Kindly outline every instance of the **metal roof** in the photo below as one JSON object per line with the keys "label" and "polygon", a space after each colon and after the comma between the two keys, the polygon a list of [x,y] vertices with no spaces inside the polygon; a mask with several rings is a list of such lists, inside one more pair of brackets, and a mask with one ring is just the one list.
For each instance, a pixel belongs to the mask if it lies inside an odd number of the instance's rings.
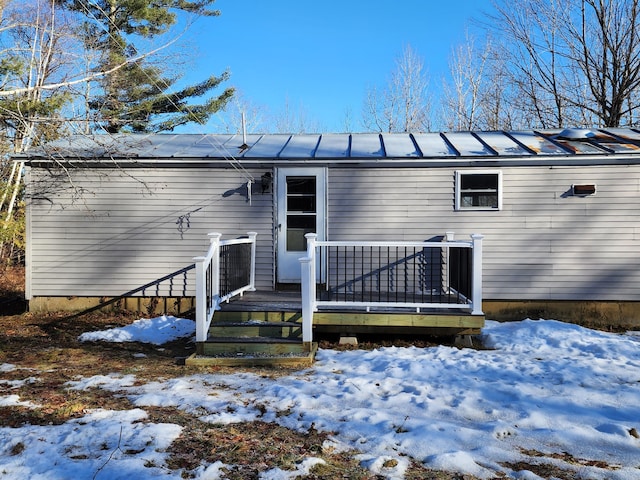
{"label": "metal roof", "polygon": [[426,133],[412,134],[408,133],[300,134],[235,135],[231,134],[162,134],[138,135],[130,134],[73,136],[57,140],[18,156],[23,159],[36,159],[53,158],[69,161],[90,159],[117,158],[187,161],[191,159],[243,159],[284,161],[291,160],[371,160],[466,159],[470,160],[511,159],[620,155],[635,155],[640,153],[640,130],[617,128],[577,130],[509,131]]}

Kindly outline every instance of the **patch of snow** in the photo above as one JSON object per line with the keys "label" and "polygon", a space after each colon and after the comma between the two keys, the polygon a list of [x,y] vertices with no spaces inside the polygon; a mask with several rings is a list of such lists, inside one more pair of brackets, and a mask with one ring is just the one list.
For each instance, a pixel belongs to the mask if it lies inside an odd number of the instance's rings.
{"label": "patch of snow", "polygon": [[289,480],[299,478],[310,474],[313,467],[317,465],[327,463],[320,458],[310,457],[305,459],[299,464],[297,465],[295,470],[283,470],[279,468],[275,468],[261,473],[258,478],[261,480]]}
{"label": "patch of snow", "polygon": [[17,367],[13,364],[3,363],[4,364],[0,364],[0,373],[5,372],[10,372],[16,370]]}
{"label": "patch of snow", "polygon": [[219,461],[214,463],[207,466],[201,466],[197,468],[194,472],[194,480],[221,480],[227,477],[224,469],[229,467],[223,463]]}
{"label": "patch of snow", "polygon": [[45,426],[29,425],[18,428],[0,428],[0,471],[5,479],[19,479],[23,478],[49,480],[76,478],[103,478],[129,480],[133,478],[143,479],[157,477],[180,478],[179,472],[172,472],[164,466],[165,450],[180,434],[182,428],[176,425],[145,423],[146,413],[138,408],[128,411],[99,410],[78,419],[71,420],[60,426]]}
{"label": "patch of snow", "polygon": [[130,325],[101,331],[89,332],[85,332],[79,336],[79,341],[85,342],[90,341],[121,342],[139,342],[159,345],[185,337],[192,337],[195,333],[195,323],[191,320],[178,318],[171,316],[162,316],[151,319],[140,319],[135,321]]}
{"label": "patch of snow", "polygon": [[8,386],[8,388],[15,389],[15,388],[19,388],[27,384],[32,384],[37,382],[39,380],[35,377],[30,377],[20,380],[0,380],[0,384],[3,384]]}
{"label": "patch of snow", "polygon": [[9,395],[7,396],[0,396],[0,407],[4,407],[21,406],[31,408],[37,408],[37,405],[29,401],[21,401],[19,395]]}

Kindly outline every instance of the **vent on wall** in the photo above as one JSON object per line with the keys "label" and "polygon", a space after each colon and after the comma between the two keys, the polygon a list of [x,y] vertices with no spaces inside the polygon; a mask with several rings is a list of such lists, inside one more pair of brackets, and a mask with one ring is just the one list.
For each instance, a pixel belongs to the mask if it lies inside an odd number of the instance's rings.
{"label": "vent on wall", "polygon": [[596,184],[582,184],[578,185],[574,184],[572,187],[572,194],[575,196],[583,196],[594,195],[596,192]]}

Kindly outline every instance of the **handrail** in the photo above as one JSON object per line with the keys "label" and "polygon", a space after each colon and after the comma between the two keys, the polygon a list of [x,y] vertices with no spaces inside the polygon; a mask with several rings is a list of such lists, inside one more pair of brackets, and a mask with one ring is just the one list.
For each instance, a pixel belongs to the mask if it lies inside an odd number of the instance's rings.
{"label": "handrail", "polygon": [[[303,342],[312,342],[313,313],[320,307],[351,307],[364,308],[368,311],[373,307],[397,307],[423,309],[467,310],[474,315],[482,315],[482,234],[473,234],[470,241],[454,240],[453,232],[448,232],[441,242],[429,241],[425,242],[375,241],[370,242],[317,240],[317,235],[313,233],[306,234],[307,246],[306,256],[300,259],[302,271],[301,289],[302,293]],[[331,286],[329,279],[324,277],[329,275],[328,259],[317,256],[321,251],[328,257],[330,247],[344,248],[345,264],[348,252],[355,258],[359,253],[361,257],[360,270],[354,265],[352,271],[339,272],[336,266],[333,280],[340,279],[340,283]],[[415,293],[418,281],[423,283],[420,260],[426,263],[425,252],[430,249],[441,252],[442,257],[437,265],[442,271],[437,271],[437,279],[430,279],[430,284],[435,293]],[[359,300],[355,293],[347,291],[358,283],[365,291],[365,284],[374,278],[378,279],[386,273],[387,291],[375,299],[364,293]],[[378,258],[376,265],[365,271],[373,262],[368,249],[387,248],[387,256],[392,248],[414,251],[398,258]],[[317,280],[326,284],[326,292],[341,292],[342,300],[330,298],[319,299],[316,293]],[[459,271],[450,273],[451,265],[457,264],[451,256],[452,249],[469,249],[471,256],[456,256]],[[402,294],[388,295],[395,288],[405,288]],[[395,272],[403,267],[404,278]],[[434,288],[433,283],[438,283],[440,287]],[[458,278],[451,278],[455,272]],[[421,290],[427,288],[421,283]],[[413,287],[414,292],[406,292]],[[411,274],[406,271],[412,269]]]}
{"label": "handrail", "polygon": [[[183,297],[187,296],[187,272],[195,268],[196,264],[192,264],[180,269],[155,280],[98,304],[98,305],[91,307],[67,317],[66,319],[72,319],[101,309],[112,304],[141,292],[144,297],[146,294],[146,290],[154,286],[156,287],[156,295],[159,296],[159,288],[161,283],[169,280],[173,281],[174,278],[180,275],[184,275],[184,278],[182,288],[182,295]],[[173,283],[171,283],[169,287],[169,296],[171,296],[173,292]]]}
{"label": "handrail", "polygon": [[[194,258],[196,270],[196,342],[205,342],[208,336],[208,331],[215,311],[219,309],[220,303],[230,300],[234,296],[241,295],[246,291],[255,291],[255,280],[256,232],[248,232],[247,238],[242,238],[226,240],[221,240],[221,233],[210,233],[210,247],[204,256]],[[224,292],[221,291],[221,281],[222,265],[228,267],[223,258],[223,253],[226,247],[244,244],[249,244],[251,248],[249,270],[248,275],[248,279],[246,283]]]}

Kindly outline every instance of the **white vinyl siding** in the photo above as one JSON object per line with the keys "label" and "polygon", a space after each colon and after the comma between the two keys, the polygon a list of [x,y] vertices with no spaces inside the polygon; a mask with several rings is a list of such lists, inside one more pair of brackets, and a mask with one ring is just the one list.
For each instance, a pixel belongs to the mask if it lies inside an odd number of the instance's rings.
{"label": "white vinyl siding", "polygon": [[[328,238],[334,240],[427,240],[453,230],[457,238],[468,239],[471,232],[484,234],[484,298],[498,300],[640,300],[640,200],[640,166],[604,166],[600,167],[502,167],[503,211],[454,210],[455,178],[456,169],[443,168],[423,169],[330,169],[328,185]],[[572,184],[597,184],[598,195],[582,197],[570,196]]]}
{"label": "white vinyl siding", "polygon": [[[331,240],[430,240],[452,230],[458,238],[468,239],[471,233],[484,234],[484,297],[488,300],[596,300],[640,301],[640,165],[595,167],[523,166],[495,168],[502,174],[502,210],[455,210],[455,171],[474,173],[482,168],[394,168],[328,167],[327,196],[327,238]],[[274,279],[273,192],[260,195],[260,185],[255,186],[250,204],[246,197],[246,179],[236,169],[161,167],[152,169],[73,171],[75,185],[85,191],[52,189],[53,194],[42,193],[29,204],[28,217],[30,233],[27,253],[31,296],[116,296],[188,265],[208,248],[207,233],[216,231],[231,239],[251,231],[258,231],[257,288],[272,289]],[[584,197],[570,195],[573,184],[597,184],[597,194]],[[31,178],[37,182],[44,170],[31,167]],[[258,180],[268,169],[251,169],[252,176]],[[182,217],[182,235],[178,227]]]}
{"label": "white vinyl siding", "polygon": [[[30,203],[29,263],[32,296],[113,296],[122,294],[193,263],[193,257],[205,254],[209,245],[208,232],[221,232],[224,239],[235,238],[251,231],[258,232],[256,284],[261,288],[271,288],[273,281],[273,204],[271,194],[260,194],[261,188],[254,185],[250,204],[246,196],[246,179],[234,169],[179,168],[114,170],[71,170],[75,191],[66,180],[63,188],[54,185],[53,193],[45,193],[40,169],[32,168],[30,174],[29,193],[35,197]],[[194,294],[193,272],[189,273],[189,296]],[[181,277],[174,282],[175,291],[180,291]],[[258,180],[265,170],[251,172]],[[147,295],[155,295],[155,290],[149,290]],[[165,290],[160,290],[161,296],[169,293]]]}

